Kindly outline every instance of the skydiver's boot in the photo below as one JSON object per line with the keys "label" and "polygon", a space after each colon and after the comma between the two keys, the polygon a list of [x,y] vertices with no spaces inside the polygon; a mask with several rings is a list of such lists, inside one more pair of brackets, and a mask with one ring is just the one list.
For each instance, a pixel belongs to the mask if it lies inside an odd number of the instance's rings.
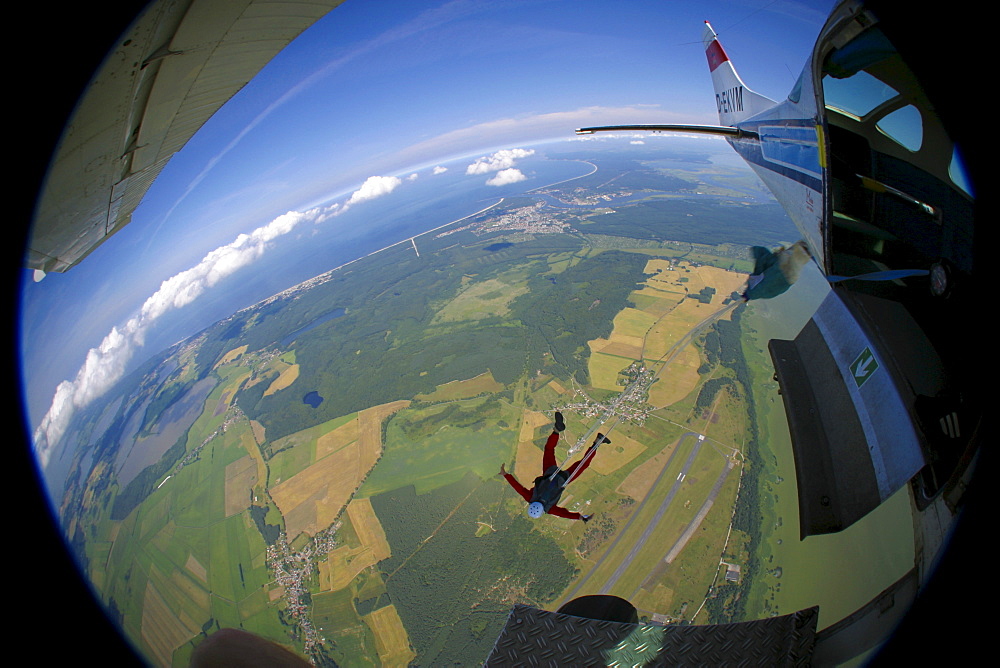
{"label": "skydiver's boot", "polygon": [[606,437],[602,434],[598,433],[592,447],[596,447],[601,444],[609,444],[611,443],[610,439]]}
{"label": "skydiver's boot", "polygon": [[561,432],[565,430],[565,424],[561,412],[557,411],[555,413],[555,419],[554,430],[557,432]]}

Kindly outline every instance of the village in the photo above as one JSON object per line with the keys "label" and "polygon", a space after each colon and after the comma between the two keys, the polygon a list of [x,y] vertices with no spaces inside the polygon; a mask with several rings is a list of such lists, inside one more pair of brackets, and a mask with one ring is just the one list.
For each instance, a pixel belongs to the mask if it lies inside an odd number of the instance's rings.
{"label": "village", "polygon": [[268,546],[266,552],[267,564],[274,574],[274,580],[280,589],[286,605],[285,612],[299,628],[306,652],[311,653],[326,641],[313,624],[310,614],[310,598],[306,583],[315,567],[315,559],[326,555],[336,547],[336,533],[340,526],[338,521],[327,529],[319,533],[300,551],[294,551],[288,544],[286,535],[282,532],[275,543]]}
{"label": "village", "polygon": [[635,361],[619,374],[618,383],[626,388],[611,400],[604,402],[595,401],[574,380],[574,389],[577,396],[582,396],[584,400],[563,405],[557,409],[574,412],[589,418],[600,418],[603,423],[612,418],[628,421],[641,426],[654,408],[647,401],[649,387],[655,379],[655,372],[640,361]]}
{"label": "village", "polygon": [[436,235],[435,238],[441,237],[464,231],[471,231],[478,236],[506,231],[511,232],[549,234],[566,232],[570,230],[569,223],[552,220],[551,215],[542,212],[545,203],[540,202],[534,205],[516,208],[499,215],[482,220],[478,220],[460,227],[449,229]]}

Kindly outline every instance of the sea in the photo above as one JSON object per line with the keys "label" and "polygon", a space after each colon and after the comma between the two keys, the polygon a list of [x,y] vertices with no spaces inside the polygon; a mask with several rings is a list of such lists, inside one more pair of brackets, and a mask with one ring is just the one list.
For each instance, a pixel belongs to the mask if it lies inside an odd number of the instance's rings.
{"label": "sea", "polygon": [[488,186],[485,182],[496,173],[468,175],[465,168],[475,159],[466,158],[442,164],[448,171],[434,175],[429,168],[416,172],[417,177],[411,180],[401,173],[402,183],[393,191],[381,197],[352,205],[347,212],[319,224],[303,223],[287,236],[279,238],[252,267],[234,273],[187,307],[165,315],[147,341],[146,350],[161,350],[240,310],[337,267],[395,244],[402,243],[428,231],[467,217],[508,197],[520,196],[533,189],[585,175],[593,171],[593,165],[579,160],[548,159],[539,149],[535,155],[517,161],[515,167],[524,174],[526,180],[503,186]]}
{"label": "sea", "polygon": [[[394,191],[379,198],[355,204],[345,213],[320,224],[303,223],[286,237],[279,238],[257,263],[228,277],[187,307],[165,315],[147,341],[146,349],[152,354],[190,336],[239,310],[344,264],[394,245],[404,243],[415,237],[419,251],[419,235],[473,215],[507,197],[517,197],[538,189],[590,174],[596,167],[582,159],[559,158],[571,146],[575,155],[580,155],[579,149],[590,145],[574,146],[564,142],[534,145],[535,155],[517,160],[515,167],[526,177],[523,181],[499,187],[485,184],[495,173],[469,175],[465,169],[475,158],[466,157],[443,163],[447,171],[433,175],[429,167],[416,172],[417,176],[410,181],[407,173],[399,174],[402,182]],[[701,139],[682,139],[671,143],[671,150],[712,153],[712,160],[737,165],[728,159],[733,151],[726,143]],[[607,150],[633,152],[638,157],[650,150],[663,151],[661,147],[630,146],[627,142],[618,141],[608,145],[595,146],[595,157]],[[690,162],[661,159],[657,162],[675,162],[678,168],[691,168]]]}

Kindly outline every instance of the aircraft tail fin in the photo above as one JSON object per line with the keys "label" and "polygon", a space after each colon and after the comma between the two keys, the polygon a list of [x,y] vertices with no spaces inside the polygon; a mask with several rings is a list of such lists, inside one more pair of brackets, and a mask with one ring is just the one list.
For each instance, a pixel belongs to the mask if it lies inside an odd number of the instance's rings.
{"label": "aircraft tail fin", "polygon": [[727,126],[734,125],[774,106],[776,102],[749,89],[743,82],[733,66],[710,24],[706,21],[702,40],[706,49],[706,53],[715,91],[720,123]]}

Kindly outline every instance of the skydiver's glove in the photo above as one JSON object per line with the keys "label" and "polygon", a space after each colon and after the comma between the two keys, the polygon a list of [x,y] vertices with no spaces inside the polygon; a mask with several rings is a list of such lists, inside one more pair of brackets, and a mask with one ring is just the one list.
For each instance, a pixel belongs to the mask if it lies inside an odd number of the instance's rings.
{"label": "skydiver's glove", "polygon": [[581,518],[585,523],[589,522],[590,518],[591,520],[592,515],[582,515]]}

